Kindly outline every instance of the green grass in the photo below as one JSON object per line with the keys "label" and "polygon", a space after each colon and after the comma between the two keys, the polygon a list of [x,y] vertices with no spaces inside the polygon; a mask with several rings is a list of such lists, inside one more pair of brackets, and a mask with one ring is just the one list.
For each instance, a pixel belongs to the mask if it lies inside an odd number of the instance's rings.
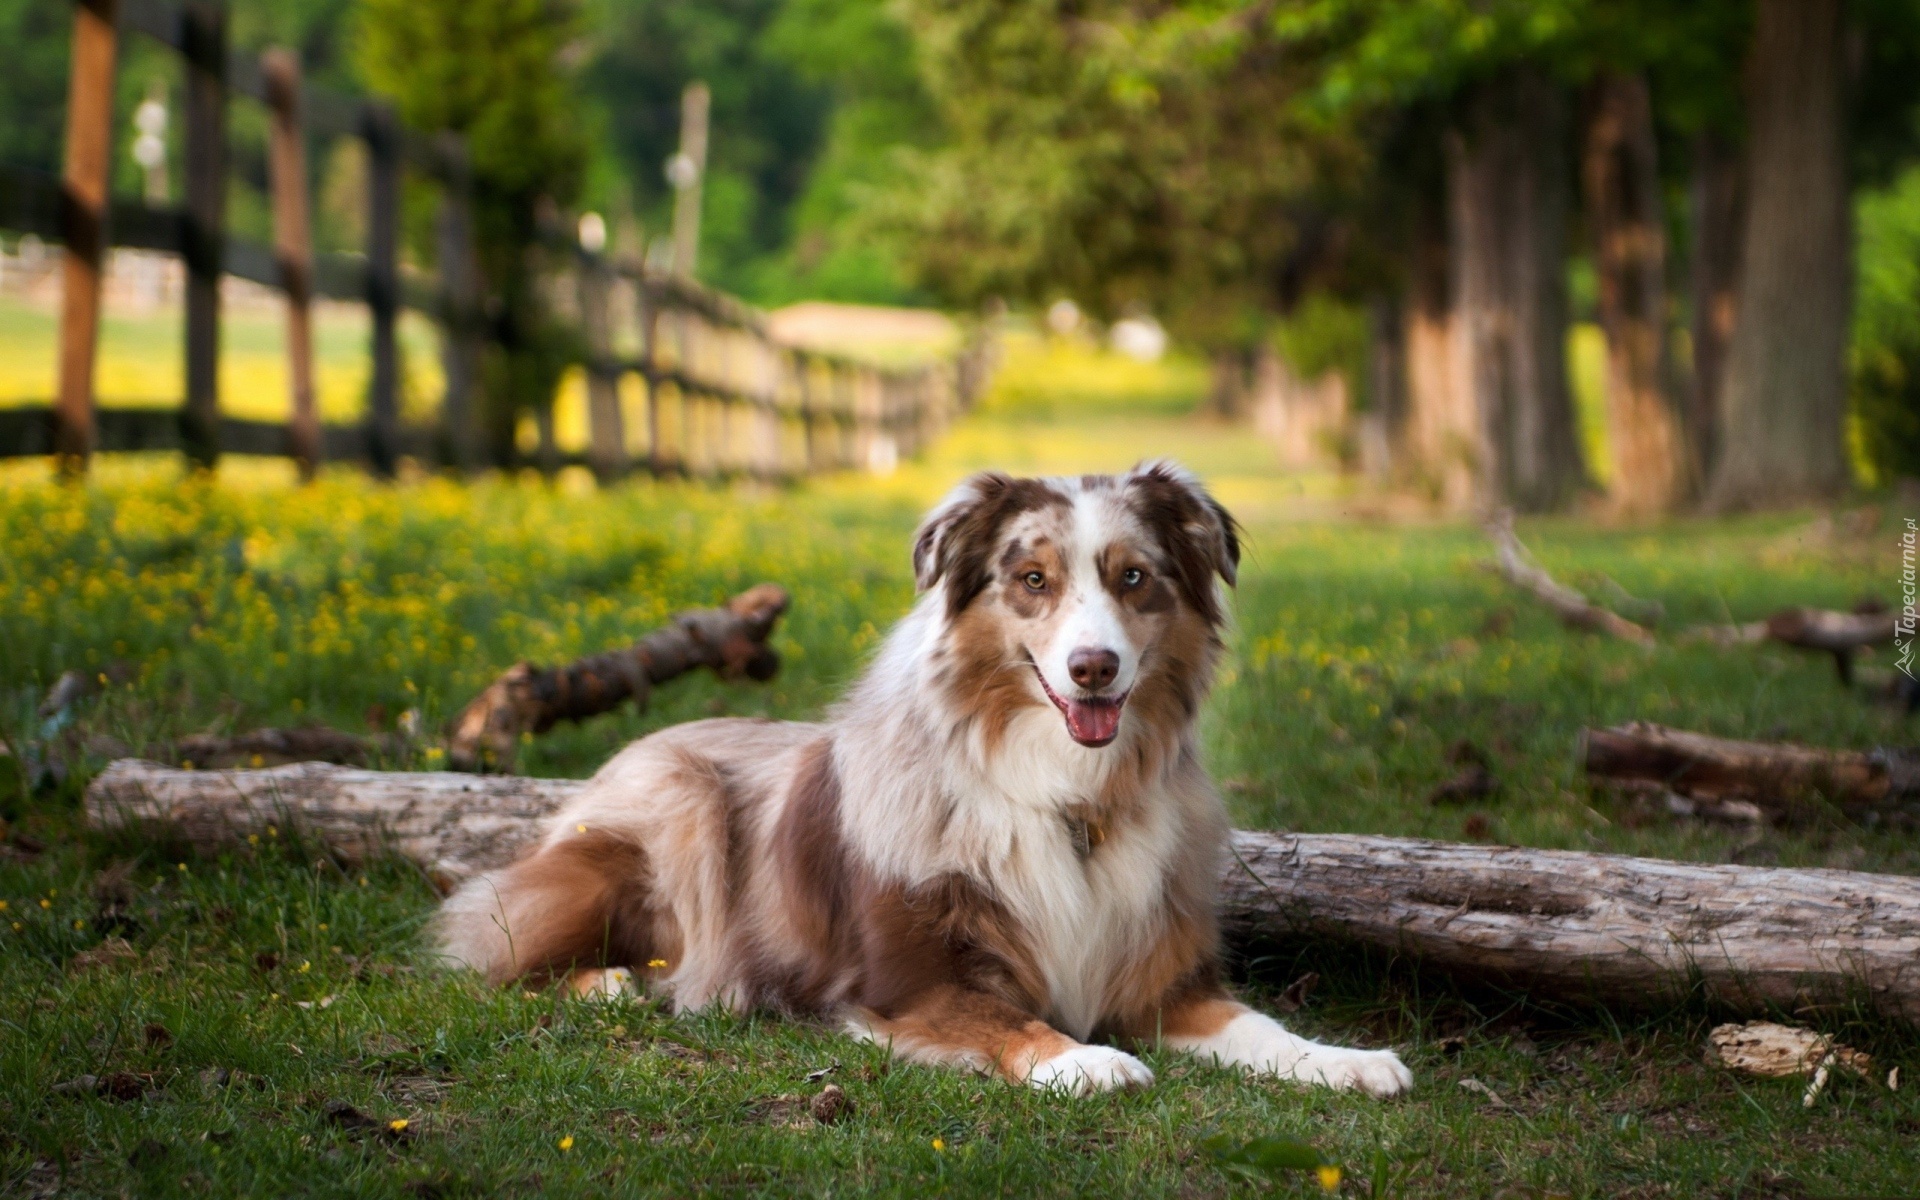
{"label": "green grass", "polygon": [[[1664,644],[1652,652],[1569,633],[1479,567],[1488,550],[1471,528],[1330,518],[1354,498],[1339,477],[1279,477],[1252,435],[1189,415],[1203,380],[1190,363],[1143,368],[1018,340],[992,399],[919,462],[884,480],[845,475],[778,492],[637,483],[598,493],[577,478],[374,486],[344,471],[297,490],[279,464],[230,461],[215,482],[184,480],[169,460],[104,460],[86,488],[54,486],[40,463],[0,468],[0,739],[24,748],[41,734],[33,703],[60,669],[132,670],[56,736],[79,764],[64,785],[28,791],[12,758],[0,758],[0,808],[11,840],[0,880],[0,1192],[102,1195],[1252,1195],[1261,1188],[1223,1172],[1199,1145],[1209,1134],[1298,1136],[1350,1166],[1342,1195],[1365,1195],[1364,1166],[1377,1150],[1421,1155],[1405,1194],[1429,1197],[1911,1195],[1920,1171],[1920,1100],[1843,1078],[1810,1110],[1798,1082],[1739,1079],[1702,1065],[1708,1010],[1575,1011],[1522,995],[1471,991],[1397,961],[1325,945],[1272,946],[1245,969],[1256,999],[1313,969],[1324,981],[1292,1025],[1316,1036],[1401,1049],[1418,1078],[1407,1101],[1380,1103],[1239,1076],[1150,1051],[1160,1084],[1143,1094],[1064,1100],[957,1074],[900,1066],[811,1023],[709,1015],[674,1019],[641,1004],[598,1006],[480,985],[427,968],[416,936],[435,895],[404,863],[346,867],[281,835],[213,858],[82,829],[77,792],[111,753],[194,731],[313,720],[360,730],[415,706],[435,726],[516,657],[555,660],[627,641],[672,611],[771,577],[796,596],[777,641],[787,666],[771,686],[676,682],[646,714],[618,713],[538,739],[522,766],[541,775],[584,775],[633,735],[712,712],[818,716],[912,596],[905,547],[918,512],[966,469],[1098,469],[1165,452],[1194,464],[1250,523],[1231,659],[1203,725],[1206,755],[1242,825],[1493,839],[1692,858],[1920,871],[1915,840],[1829,820],[1752,835],[1637,813],[1587,789],[1573,758],[1581,726],[1639,717],[1724,733],[1862,746],[1911,742],[1911,728],[1836,686],[1829,663],[1775,651]],[[1616,530],[1573,519],[1523,523],[1522,534],[1562,578],[1663,600],[1668,629],[1895,592],[1897,513],[1861,511]],[[1425,800],[1463,737],[1487,751],[1502,788],[1478,809],[1431,808]],[[1855,1012],[1824,1011],[1818,1023],[1916,1078],[1920,1039]],[[807,1072],[833,1065],[854,1112],[835,1126],[788,1125],[773,1098],[817,1091]],[[53,1091],[60,1082],[119,1073],[127,1099]],[[405,1131],[346,1128],[326,1114],[336,1100]],[[83,954],[117,935],[139,956],[90,966]],[[1306,1175],[1280,1183],[1280,1195],[1321,1195]],[[1501,1095],[1504,1108],[1459,1085],[1470,1077]]]}

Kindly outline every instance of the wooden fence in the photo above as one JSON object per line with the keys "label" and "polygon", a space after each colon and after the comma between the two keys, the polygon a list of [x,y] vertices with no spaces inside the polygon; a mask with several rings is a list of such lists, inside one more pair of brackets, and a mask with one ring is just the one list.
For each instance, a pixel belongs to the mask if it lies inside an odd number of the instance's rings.
{"label": "wooden fence", "polygon": [[[223,452],[292,456],[308,474],[323,460],[356,460],[388,476],[402,457],[465,470],[480,466],[478,388],[490,330],[473,246],[472,187],[462,141],[410,130],[385,106],[302,86],[298,61],[283,50],[252,59],[228,51],[225,8],[216,0],[77,0],[63,179],[0,164],[0,227],[64,245],[58,396],[51,404],[0,409],[0,456],[52,455],[76,471],[97,451],[179,449],[194,463],[211,467]],[[553,289],[570,292],[586,356],[590,440],[586,454],[559,453],[548,410],[542,417],[540,451],[521,458],[548,469],[578,461],[608,479],[631,471],[772,479],[853,466],[884,468],[917,449],[978,392],[989,366],[989,347],[978,336],[953,358],[911,370],[896,370],[777,343],[761,314],[737,300],[679,277],[586,249],[556,224],[542,235],[557,268]],[[98,408],[93,386],[105,252],[112,245],[178,254],[186,270],[185,381],[180,409]],[[120,39],[141,34],[175,50],[187,64],[184,205],[159,209],[108,195],[115,65]],[[222,274],[280,290],[287,303],[291,416],[285,424],[223,417],[217,388]],[[310,304],[314,296],[365,302],[371,315],[371,368],[365,419],[358,426],[322,426],[315,405]],[[310,238],[305,150],[309,137],[358,137],[369,162],[365,253],[315,255]],[[271,113],[269,157],[275,244],[270,248],[233,236],[226,230],[226,105],[235,96],[262,103]],[[400,424],[397,322],[402,308],[422,312],[440,325],[445,389],[434,426]],[[439,199],[436,278],[403,271],[399,260],[402,177],[409,171],[434,185]],[[640,388],[644,429],[628,429],[622,389],[630,377]]]}

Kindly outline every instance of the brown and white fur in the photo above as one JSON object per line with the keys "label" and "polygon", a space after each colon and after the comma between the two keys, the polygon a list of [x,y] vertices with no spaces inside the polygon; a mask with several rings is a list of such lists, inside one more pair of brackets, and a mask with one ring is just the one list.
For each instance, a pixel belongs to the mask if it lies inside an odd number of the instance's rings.
{"label": "brown and white fur", "polygon": [[847,699],[820,725],[726,718],[673,727],[626,747],[555,820],[539,847],[513,866],[470,881],[447,901],[436,925],[441,952],[495,980],[566,973],[575,991],[618,990],[640,980],[684,1011],[719,1004],[828,1015],[914,1061],[955,1065],[1076,1092],[1150,1084],[1149,1067],[1104,1040],[1176,1048],[1259,1072],[1387,1097],[1410,1088],[1411,1074],[1391,1052],[1340,1048],[1307,1041],[1233,999],[1220,981],[1214,895],[1229,826],[1197,755],[1193,727],[1221,648],[1222,582],[1233,582],[1239,554],[1233,519],[1179,467],[1150,462],[1125,475],[1020,480],[989,472],[965,481],[925,519],[912,552],[921,600],[894,629]]}

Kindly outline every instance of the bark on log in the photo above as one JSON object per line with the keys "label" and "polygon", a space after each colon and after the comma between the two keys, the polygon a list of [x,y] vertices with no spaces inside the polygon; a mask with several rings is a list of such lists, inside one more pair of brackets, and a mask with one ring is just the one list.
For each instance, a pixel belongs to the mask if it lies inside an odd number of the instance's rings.
{"label": "bark on log", "polygon": [[1777,818],[1799,815],[1824,800],[1855,819],[1920,815],[1920,757],[1894,750],[1864,752],[1726,739],[1637,721],[1620,727],[1583,731],[1583,758],[1587,774],[1596,780],[1658,786],[1688,798],[1709,802],[1745,801]]}
{"label": "bark on log", "polygon": [[1567,998],[1635,1005],[1697,990],[1716,1003],[1747,1012],[1863,998],[1888,1015],[1920,1020],[1920,879],[1853,872],[1697,864],[1602,854],[1463,845],[1359,835],[1286,835],[1237,831],[1221,898],[1227,934],[1236,941],[1318,935],[1407,952],[1439,970]]}
{"label": "bark on log", "polygon": [[[1222,917],[1229,938],[1240,945],[1310,936],[1350,941],[1408,954],[1460,977],[1534,989],[1543,994],[1632,1005],[1697,988],[1726,1007],[1747,1011],[1864,996],[1881,1012],[1920,1020],[1920,879],[1851,872],[1692,864],[1606,855],[1353,835],[1300,835],[1237,831],[1221,884]],[[124,759],[95,779],[86,796],[87,817],[99,827],[166,821],[194,845],[215,849],[270,821],[306,834],[349,860],[394,851],[416,861],[443,885],[511,860],[539,834],[540,824],[582,785],[575,781],[374,772],[308,763],[262,771],[190,772]]]}
{"label": "bark on log", "polygon": [[445,887],[481,870],[509,863],[539,835],[540,823],[582,787],[580,781],[440,772],[385,772],[309,762],[258,770],[184,770],[133,759],[115,761],[89,785],[85,802],[89,823],[105,828],[154,823],[168,825],[189,844],[208,851],[244,839],[248,832],[270,823],[310,838],[351,863],[394,853],[420,864],[436,882]]}
{"label": "bark on log", "polygon": [[1487,531],[1494,542],[1498,556],[1497,569],[1509,582],[1533,595],[1553,610],[1565,624],[1644,644],[1652,644],[1653,636],[1647,629],[1589,601],[1583,594],[1557,581],[1536,562],[1515,534],[1511,510],[1501,510],[1488,522]]}
{"label": "bark on log", "polygon": [[694,610],[678,614],[670,625],[621,650],[586,657],[561,667],[540,668],[526,662],[515,664],[469,704],[452,722],[447,750],[450,764],[461,771],[510,770],[522,734],[543,732],[562,720],[578,720],[612,710],[630,698],[644,709],[651,687],[705,665],[725,679],[770,680],[777,672],[780,660],[765,641],[790,602],[787,592],[775,584],[760,584],[733,598],[725,608]]}

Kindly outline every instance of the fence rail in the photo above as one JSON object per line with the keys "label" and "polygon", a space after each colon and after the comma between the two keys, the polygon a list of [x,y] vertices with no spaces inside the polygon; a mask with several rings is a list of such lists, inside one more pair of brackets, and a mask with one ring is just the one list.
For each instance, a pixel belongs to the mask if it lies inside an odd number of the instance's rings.
{"label": "fence rail", "polygon": [[[302,86],[297,60],[283,50],[253,57],[228,51],[225,8],[215,0],[74,0],[75,32],[64,177],[0,164],[0,228],[64,245],[59,395],[49,404],[0,409],[0,457],[53,455],[74,470],[99,451],[177,450],[208,466],[223,452],[293,456],[308,474],[322,460],[362,461],[383,476],[403,457],[465,469],[478,466],[478,386],[490,333],[472,237],[472,184],[461,139],[408,129],[386,106]],[[587,465],[604,479],[642,468],[653,473],[778,478],[853,466],[885,467],[918,449],[977,394],[991,365],[990,343],[978,334],[949,359],[905,371],[778,343],[762,313],[733,297],[631,260],[588,251],[557,224],[541,232],[556,295],[570,291],[585,349],[590,445],[584,454],[561,453],[553,437],[551,407],[539,412],[541,449],[501,465]],[[186,377],[179,407],[100,408],[92,387],[104,254],[109,245],[177,255],[187,267]],[[185,203],[160,208],[107,194],[115,55],[125,33],[139,33],[177,51],[188,65]],[[217,363],[222,275],[282,291],[287,302],[291,417],[286,423],[239,420],[220,413]],[[371,368],[365,420],[356,426],[321,426],[314,408],[310,301],[316,297],[365,303],[371,313]],[[311,137],[357,137],[369,156],[365,253],[314,253],[308,229],[305,145]],[[269,158],[275,232],[273,247],[235,236],[225,228],[226,105],[235,96],[265,105],[273,118]],[[440,326],[445,389],[433,427],[406,427],[399,423],[397,317],[403,308],[426,315]],[[402,270],[399,253],[400,179],[409,170],[435,184],[440,198],[437,277]],[[638,379],[645,437],[630,435],[622,384]]]}

